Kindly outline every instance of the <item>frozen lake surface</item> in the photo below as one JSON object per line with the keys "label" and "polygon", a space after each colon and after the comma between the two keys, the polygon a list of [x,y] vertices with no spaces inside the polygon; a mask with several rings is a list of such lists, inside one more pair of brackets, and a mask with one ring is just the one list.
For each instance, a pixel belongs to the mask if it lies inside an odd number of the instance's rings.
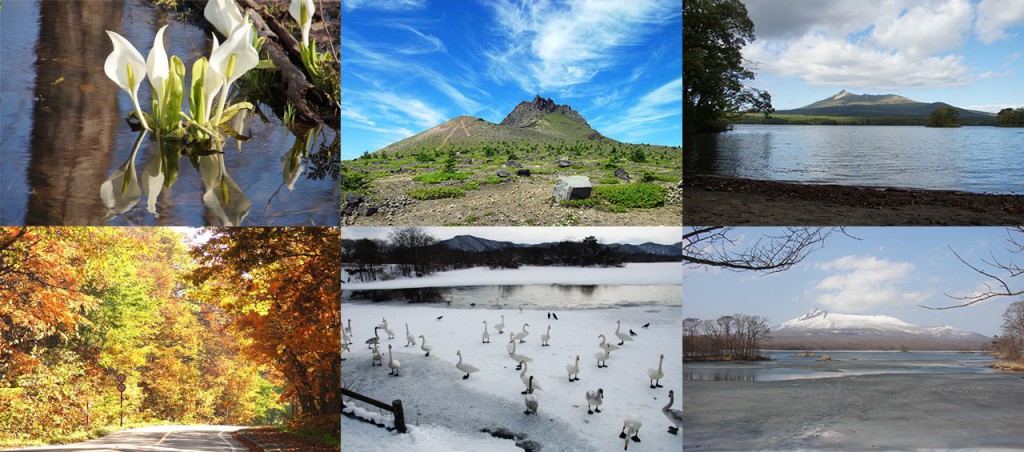
{"label": "frozen lake surface", "polygon": [[[754,364],[744,363],[733,364],[687,363],[684,368],[684,450],[866,450],[949,449],[1020,450],[1024,420],[1020,415],[1020,408],[1024,403],[1024,381],[1021,374],[994,372],[984,366],[991,362],[990,356],[950,353],[826,352],[838,361],[820,362],[813,358],[794,358],[791,352],[773,352],[780,361]],[[722,378],[712,378],[717,371]]]}

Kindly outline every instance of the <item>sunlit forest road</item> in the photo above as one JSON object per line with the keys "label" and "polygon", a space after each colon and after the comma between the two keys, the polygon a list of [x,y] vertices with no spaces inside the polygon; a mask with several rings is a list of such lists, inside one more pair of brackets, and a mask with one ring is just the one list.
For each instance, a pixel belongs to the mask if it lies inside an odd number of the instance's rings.
{"label": "sunlit forest road", "polygon": [[58,446],[49,446],[33,448],[15,449],[21,451],[91,451],[95,452],[120,450],[145,451],[163,451],[167,452],[182,451],[198,452],[217,451],[247,451],[246,447],[231,437],[230,433],[245,427],[231,426],[199,425],[164,425],[144,427],[122,431],[89,441]]}

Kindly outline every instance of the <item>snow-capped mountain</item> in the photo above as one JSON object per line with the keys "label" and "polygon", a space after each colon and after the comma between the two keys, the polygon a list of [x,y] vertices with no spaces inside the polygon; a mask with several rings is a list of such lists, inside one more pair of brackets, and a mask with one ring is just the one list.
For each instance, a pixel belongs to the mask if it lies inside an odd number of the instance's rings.
{"label": "snow-capped mountain", "polygon": [[921,326],[912,324],[890,316],[882,315],[860,315],[831,313],[814,307],[810,311],[798,318],[786,321],[772,328],[772,334],[776,336],[795,336],[828,335],[874,337],[908,337],[965,340],[987,340],[987,337],[973,332],[963,332],[951,326]]}

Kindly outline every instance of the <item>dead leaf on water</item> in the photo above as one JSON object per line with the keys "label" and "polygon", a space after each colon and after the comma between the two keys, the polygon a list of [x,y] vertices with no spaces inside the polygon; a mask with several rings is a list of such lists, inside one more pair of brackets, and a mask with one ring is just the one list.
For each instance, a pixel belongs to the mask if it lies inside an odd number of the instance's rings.
{"label": "dead leaf on water", "polygon": [[80,83],[79,87],[81,92],[85,93],[89,93],[93,92],[94,89],[92,85],[85,83]]}

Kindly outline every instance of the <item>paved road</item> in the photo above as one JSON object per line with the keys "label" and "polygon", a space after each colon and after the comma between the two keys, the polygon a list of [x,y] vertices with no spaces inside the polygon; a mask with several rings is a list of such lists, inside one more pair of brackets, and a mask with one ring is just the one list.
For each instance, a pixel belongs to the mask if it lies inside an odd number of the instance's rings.
{"label": "paved road", "polygon": [[16,449],[23,451],[90,451],[94,452],[113,451],[161,451],[168,452],[183,451],[194,452],[231,451],[240,452],[247,451],[246,447],[231,437],[230,433],[245,427],[233,426],[191,425],[165,425],[137,428],[118,432],[89,441],[67,445]]}

